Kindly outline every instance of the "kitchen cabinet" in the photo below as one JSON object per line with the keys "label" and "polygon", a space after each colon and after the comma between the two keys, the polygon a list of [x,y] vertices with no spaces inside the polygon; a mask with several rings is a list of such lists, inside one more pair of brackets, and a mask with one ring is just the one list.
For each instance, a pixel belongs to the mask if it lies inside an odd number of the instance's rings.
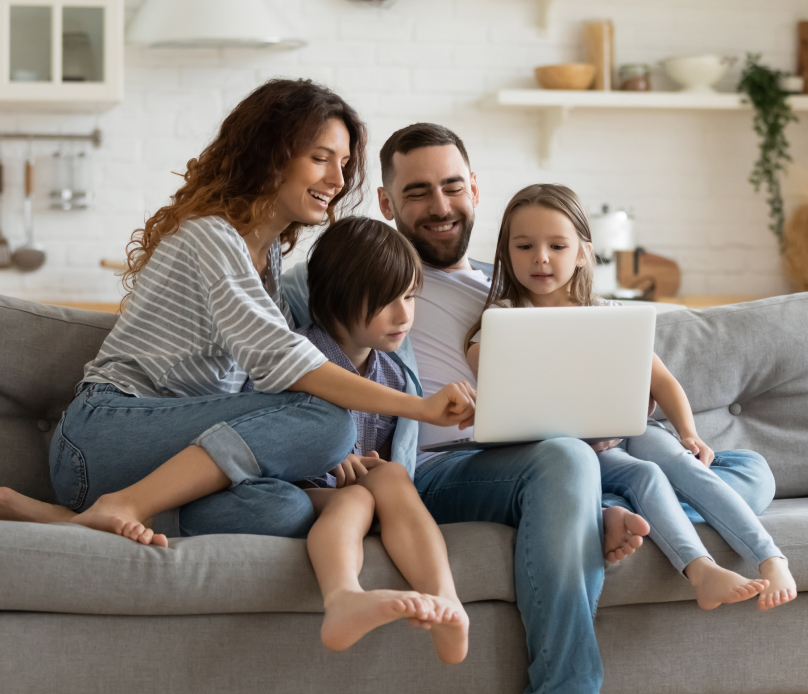
{"label": "kitchen cabinet", "polygon": [[123,0],[67,0],[63,2],[48,2],[44,0],[0,0],[0,109],[35,112],[97,112],[109,108],[122,101],[124,32]]}

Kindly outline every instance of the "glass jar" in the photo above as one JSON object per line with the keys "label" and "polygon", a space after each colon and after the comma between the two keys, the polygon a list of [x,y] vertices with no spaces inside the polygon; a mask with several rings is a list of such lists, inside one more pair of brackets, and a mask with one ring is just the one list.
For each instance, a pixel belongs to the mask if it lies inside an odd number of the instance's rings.
{"label": "glass jar", "polygon": [[636,63],[638,64],[628,64],[620,66],[619,71],[619,78],[620,90],[629,91],[651,91],[650,66],[646,64]]}

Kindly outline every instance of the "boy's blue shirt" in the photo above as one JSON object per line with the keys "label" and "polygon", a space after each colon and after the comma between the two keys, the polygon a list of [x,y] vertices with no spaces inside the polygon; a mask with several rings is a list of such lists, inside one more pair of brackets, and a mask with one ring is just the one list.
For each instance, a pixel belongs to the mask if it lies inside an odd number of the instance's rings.
{"label": "boy's blue shirt", "polygon": [[[282,275],[281,287],[297,326],[302,327],[311,323],[308,307],[307,263],[299,263]],[[392,443],[392,460],[404,465],[412,479],[414,476],[418,446],[418,422],[404,418],[398,417]],[[407,336],[399,349],[389,354],[403,370],[406,377],[406,393],[422,396],[423,392],[419,381],[416,362],[410,341]]]}

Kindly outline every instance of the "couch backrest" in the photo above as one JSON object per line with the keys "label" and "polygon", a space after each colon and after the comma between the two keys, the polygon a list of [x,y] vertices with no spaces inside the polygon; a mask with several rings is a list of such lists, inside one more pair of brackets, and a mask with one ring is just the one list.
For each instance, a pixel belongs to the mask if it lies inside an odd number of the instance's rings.
{"label": "couch backrest", "polygon": [[[778,497],[808,496],[808,292],[713,309],[678,311],[658,315],[655,350],[686,389],[695,413],[700,435],[717,450],[749,447],[765,456],[775,475]],[[75,384],[82,378],[84,364],[94,358],[116,319],[115,315],[48,306],[0,296],[0,483],[42,500],[55,500],[49,483],[48,449],[55,425],[72,398]]]}
{"label": "couch backrest", "polygon": [[48,450],[55,426],[73,397],[74,387],[83,378],[83,366],[96,356],[103,341],[116,320],[116,315],[89,311],[51,306],[0,296],[0,486],[9,486],[27,495],[46,501],[56,501],[51,487],[48,465]]}
{"label": "couch backrest", "polygon": [[655,350],[684,387],[696,416],[697,427],[702,438],[716,450],[744,448],[756,451],[766,458],[775,476],[778,498],[808,496],[808,292],[709,309],[676,311],[658,315]]}

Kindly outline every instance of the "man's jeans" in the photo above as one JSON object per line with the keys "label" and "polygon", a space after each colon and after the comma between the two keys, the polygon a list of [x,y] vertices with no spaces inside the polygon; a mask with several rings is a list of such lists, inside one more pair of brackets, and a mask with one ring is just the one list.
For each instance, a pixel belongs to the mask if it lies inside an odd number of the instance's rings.
{"label": "man's jeans", "polygon": [[[547,694],[594,694],[600,690],[603,674],[593,621],[604,578],[600,473],[597,457],[589,446],[574,439],[558,439],[535,444],[473,452],[448,453],[431,459],[416,471],[415,483],[425,503],[438,522],[487,521],[502,523],[518,529],[514,563],[517,600],[527,635],[530,684],[525,692]],[[770,469],[759,455],[729,451],[716,454],[715,471],[748,502],[757,514],[771,502],[774,490]],[[603,504],[631,506],[626,500],[612,494],[603,498]]]}
{"label": "man's jeans", "polygon": [[182,535],[237,533],[305,537],[315,517],[308,495],[290,482],[304,478],[321,476],[341,463],[351,450],[357,437],[349,412],[306,393],[244,393],[178,398],[141,398],[128,396],[109,384],[86,384],[63,416],[54,435],[50,451],[51,478],[59,503],[75,511],[83,511],[101,495],[120,490],[138,481],[195,441],[203,446],[232,481],[230,489],[198,500],[180,508],[179,522]]}

